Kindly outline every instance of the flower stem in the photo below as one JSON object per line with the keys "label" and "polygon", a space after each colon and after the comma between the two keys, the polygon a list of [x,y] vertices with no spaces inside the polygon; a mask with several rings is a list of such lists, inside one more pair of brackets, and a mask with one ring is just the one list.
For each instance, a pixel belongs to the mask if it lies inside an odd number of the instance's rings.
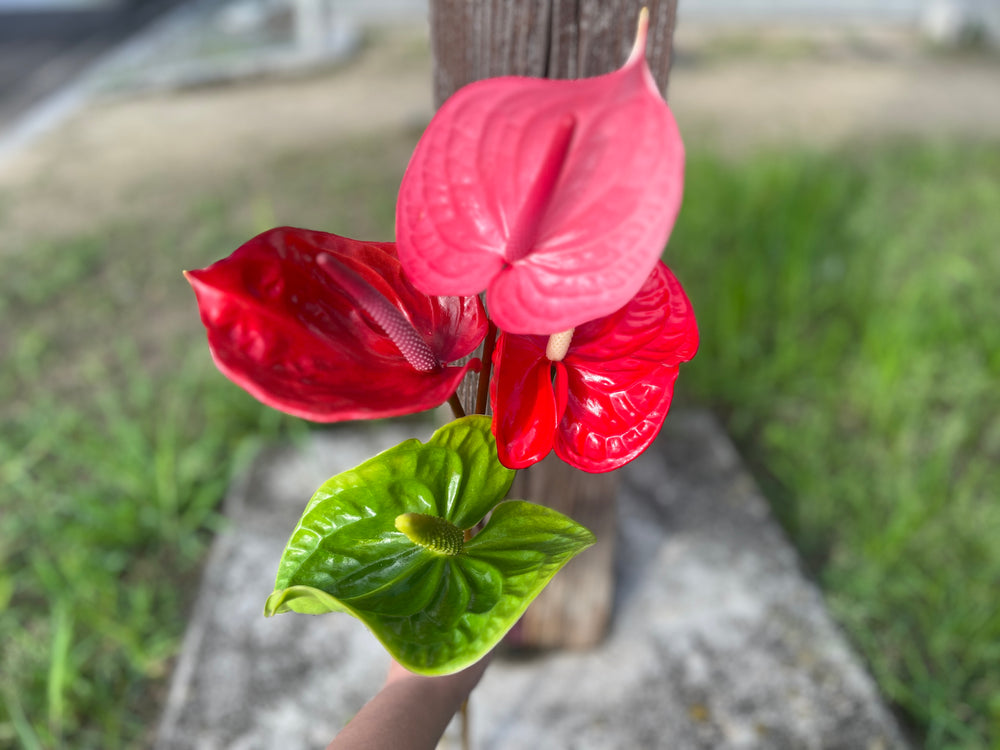
{"label": "flower stem", "polygon": [[492,365],[492,358],[497,331],[495,324],[489,320],[488,332],[483,343],[482,362],[482,371],[480,372],[474,413],[485,415],[488,397]]}
{"label": "flower stem", "polygon": [[470,727],[471,722],[469,708],[469,698],[467,697],[462,703],[460,708],[461,724],[461,737],[463,750],[471,750]]}
{"label": "flower stem", "polygon": [[448,403],[452,410],[455,419],[460,419],[466,416],[466,414],[457,393],[453,393],[448,399]]}

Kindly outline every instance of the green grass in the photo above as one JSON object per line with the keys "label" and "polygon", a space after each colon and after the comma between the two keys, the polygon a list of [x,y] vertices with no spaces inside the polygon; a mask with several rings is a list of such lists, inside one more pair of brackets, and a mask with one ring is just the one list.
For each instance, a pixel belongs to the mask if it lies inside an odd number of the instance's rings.
{"label": "green grass", "polygon": [[[928,748],[1000,747],[1000,508],[1000,251],[1000,147],[985,145],[901,145],[847,155],[764,154],[733,162],[698,153],[690,158],[685,205],[667,256],[696,305],[704,343],[680,382],[721,412],[843,625],[866,658],[886,695],[901,707]],[[100,222],[88,235],[7,252],[0,281],[0,488],[0,747],[130,748],[147,746],[208,542],[221,522],[217,506],[230,477],[260,441],[296,431],[298,424],[261,407],[214,372],[182,268],[206,266],[261,229],[284,223],[374,239],[390,237],[395,189],[417,134],[401,134],[339,145],[262,164],[209,197],[177,192],[154,225],[132,226],[126,216]]]}
{"label": "green grass", "polygon": [[0,613],[0,702],[9,718],[24,714],[35,724],[0,724],[0,744],[17,736],[25,747],[122,747],[143,733],[142,720],[151,720],[143,681],[165,677],[183,627],[182,613],[195,585],[198,564],[212,529],[218,528],[217,508],[233,468],[246,458],[247,438],[276,434],[283,421],[213,379],[202,364],[189,357],[184,373],[173,379],[152,377],[133,357],[124,354],[111,360],[116,373],[95,368],[82,377],[93,390],[93,403],[79,406],[39,398],[30,411],[6,421],[1,447],[0,480],[4,486],[0,526],[3,607]]}
{"label": "green grass", "polygon": [[694,299],[702,334],[702,349],[681,380],[724,413],[728,427],[751,462],[782,521],[825,591],[829,604],[867,660],[884,692],[905,711],[925,745],[932,748],[1000,748],[1000,208],[1000,146],[909,144],[848,155],[762,154],[735,165],[700,153],[689,161],[685,205],[666,257]]}
{"label": "green grass", "polygon": [[192,197],[181,192],[163,208],[160,224],[135,226],[124,216],[105,221],[86,236],[8,249],[0,282],[0,349],[5,355],[0,377],[0,675],[0,747],[97,749],[147,747],[197,585],[200,565],[214,531],[224,522],[218,508],[230,479],[263,440],[301,432],[303,423],[261,406],[214,371],[192,293],[181,275],[181,269],[202,267],[228,254],[253,234],[278,222],[326,229],[376,239],[391,237],[394,194],[415,137],[405,132],[391,138],[347,143],[322,154],[293,155],[264,166],[266,178],[236,179],[223,193]]}

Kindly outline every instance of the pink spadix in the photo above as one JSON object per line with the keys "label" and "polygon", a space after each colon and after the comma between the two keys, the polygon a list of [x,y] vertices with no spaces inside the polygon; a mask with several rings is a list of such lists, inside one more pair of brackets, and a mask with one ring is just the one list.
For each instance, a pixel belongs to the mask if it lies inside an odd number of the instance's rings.
{"label": "pink spadix", "polygon": [[432,372],[440,368],[441,364],[427,344],[406,317],[370,284],[332,255],[318,255],[317,260],[318,265],[353,298],[354,302],[370,316],[392,341],[409,364],[418,372]]}
{"label": "pink spadix", "polygon": [[397,204],[397,242],[400,259],[414,285],[424,293],[470,295],[486,290],[489,313],[500,329],[514,333],[549,335],[619,310],[639,291],[663,251],[680,206],[683,178],[683,146],[673,117],[657,89],[645,60],[646,25],[641,21],[635,46],[625,65],[614,73],[589,79],[560,81],[514,77],[488,79],[464,87],[443,105],[426,130],[404,175]]}

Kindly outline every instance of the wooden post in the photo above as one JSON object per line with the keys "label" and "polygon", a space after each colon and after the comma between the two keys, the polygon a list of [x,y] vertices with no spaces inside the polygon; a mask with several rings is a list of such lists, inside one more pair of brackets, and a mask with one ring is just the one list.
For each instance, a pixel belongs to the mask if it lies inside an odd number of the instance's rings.
{"label": "wooden post", "polygon": [[[662,93],[667,92],[677,0],[431,0],[431,38],[434,61],[434,91],[437,107],[464,84],[487,77],[514,75],[567,79],[595,76],[615,70],[625,62],[633,43],[640,9],[645,5],[651,11],[646,56]],[[617,534],[615,473],[593,475],[571,468],[553,456],[530,469],[519,472],[510,496],[533,500],[554,508],[592,529],[599,542],[568,565],[533,604],[508,639],[518,646],[587,648],[601,641],[607,629],[614,597],[614,556]],[[473,411],[476,386],[470,377],[459,391],[467,412]]]}
{"label": "wooden post", "polygon": [[647,60],[662,93],[666,95],[671,59],[677,0],[471,0],[432,0],[430,17],[432,50],[434,55],[434,93],[437,106],[463,85],[483,78],[504,75],[520,75],[563,79],[589,77],[613,71],[623,64],[633,44],[639,11],[644,6],[650,9],[650,23],[647,45]]}

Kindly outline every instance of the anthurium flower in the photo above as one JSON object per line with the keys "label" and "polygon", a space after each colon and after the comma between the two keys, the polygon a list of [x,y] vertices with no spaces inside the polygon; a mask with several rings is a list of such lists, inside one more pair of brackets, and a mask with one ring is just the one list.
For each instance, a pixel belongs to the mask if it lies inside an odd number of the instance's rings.
{"label": "anthurium flower", "polygon": [[690,360],[698,348],[698,334],[692,307],[674,274],[660,261],[633,299],[613,314],[576,327],[564,356],[555,362],[546,353],[550,337],[501,333],[494,351],[491,402],[494,413],[493,427],[501,463],[510,468],[521,469],[542,459],[553,449],[567,463],[589,472],[607,472],[628,463],[649,446],[659,432],[669,408],[680,363]]}
{"label": "anthurium flower", "polygon": [[228,257],[207,268],[185,274],[195,291],[215,363],[226,376],[264,403],[292,415],[321,422],[394,416],[428,409],[446,401],[469,369],[479,370],[478,359],[461,366],[446,365],[471,353],[484,337],[488,324],[481,302],[475,297],[430,297],[417,291],[404,275],[392,243],[363,242],[325,233],[285,227],[270,230],[252,239]]}
{"label": "anthurium flower", "polygon": [[591,532],[556,511],[528,501],[504,500],[515,474],[500,465],[488,416],[474,415],[445,424],[425,443],[410,439],[349,470],[330,478],[311,498],[282,555],[275,586],[264,607],[268,616],[290,611],[306,614],[346,612],[360,619],[403,667],[426,675],[451,674],[479,660],[499,642],[558,570],[595,540]]}
{"label": "anthurium flower", "polygon": [[680,207],[683,178],[683,147],[674,118],[658,91],[645,59],[646,22],[641,21],[634,49],[622,69],[607,75],[574,81],[505,77],[482,80],[462,88],[440,108],[419,142],[403,178],[397,202],[396,227],[400,259],[417,288],[428,294],[472,295],[487,289],[487,309],[500,330],[521,334],[552,334],[617,311],[638,292],[662,253]]}

